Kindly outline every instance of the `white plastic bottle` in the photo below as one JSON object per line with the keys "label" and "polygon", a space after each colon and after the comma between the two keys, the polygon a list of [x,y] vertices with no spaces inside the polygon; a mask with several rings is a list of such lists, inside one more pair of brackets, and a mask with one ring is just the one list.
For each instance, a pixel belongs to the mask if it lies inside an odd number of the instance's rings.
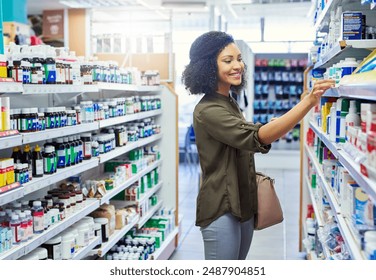
{"label": "white plastic bottle", "polygon": [[359,66],[358,61],[357,63],[356,58],[348,57],[347,56],[341,65],[342,70],[341,75],[341,79],[343,76],[350,75],[351,75],[354,70]]}
{"label": "white plastic bottle", "polygon": [[350,100],[350,103],[349,112],[346,116],[345,120],[345,124],[346,130],[345,128],[346,141],[349,141],[348,132],[348,127],[351,126],[360,126],[360,117],[357,113],[356,110],[356,101],[354,100]]}
{"label": "white plastic bottle", "polygon": [[329,137],[330,141],[335,142],[336,140],[336,119],[337,121],[336,112],[336,102],[333,102],[330,111],[330,120],[328,132],[329,133]]}

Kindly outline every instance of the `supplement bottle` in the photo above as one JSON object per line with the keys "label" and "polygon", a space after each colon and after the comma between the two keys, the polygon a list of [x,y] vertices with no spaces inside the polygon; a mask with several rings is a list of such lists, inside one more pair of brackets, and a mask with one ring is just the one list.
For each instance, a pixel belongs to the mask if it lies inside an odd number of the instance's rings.
{"label": "supplement bottle", "polygon": [[32,154],[32,176],[35,177],[43,177],[44,170],[43,165],[43,158],[40,147],[37,145],[36,145]]}
{"label": "supplement bottle", "polygon": [[53,174],[55,171],[55,158],[54,147],[52,146],[47,146],[43,154],[43,158],[44,162],[43,161],[44,170],[44,174]]}
{"label": "supplement bottle", "polygon": [[57,167],[58,169],[65,168],[67,159],[66,156],[67,156],[67,152],[66,150],[67,148],[64,142],[64,139],[62,138],[58,138],[57,140],[56,138],[55,150],[57,154]]}

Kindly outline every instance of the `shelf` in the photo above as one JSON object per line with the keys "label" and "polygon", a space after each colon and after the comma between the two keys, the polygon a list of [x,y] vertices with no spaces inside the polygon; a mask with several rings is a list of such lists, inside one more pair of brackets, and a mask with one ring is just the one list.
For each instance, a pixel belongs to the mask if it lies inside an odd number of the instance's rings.
{"label": "shelf", "polygon": [[338,43],[323,56],[321,60],[314,64],[314,68],[327,68],[340,61],[348,57],[353,57],[358,60],[362,60],[371,53],[371,49],[376,49],[376,40],[348,40],[346,41],[341,41]]}
{"label": "shelf", "polygon": [[155,110],[144,112],[133,114],[128,115],[99,121],[99,128],[103,128],[105,127],[112,126],[124,123],[142,119],[156,116],[162,114],[162,109],[157,109],[159,110]]}
{"label": "shelf", "polygon": [[167,249],[171,242],[173,242],[176,236],[179,232],[179,229],[177,225],[175,228],[167,237],[163,242],[161,245],[161,247],[157,249],[156,250],[149,258],[154,260],[158,260],[164,252]]}
{"label": "shelf", "polygon": [[326,91],[323,96],[324,97],[334,97],[338,98],[342,96],[340,96],[339,88],[337,87],[335,88],[330,88],[327,90]]}
{"label": "shelf", "polygon": [[93,250],[92,249],[91,254],[98,254],[98,256],[103,257],[126,233],[134,227],[139,219],[139,215],[136,215],[132,221],[127,225],[121,229],[119,230],[115,230],[113,234],[110,236],[108,241],[102,244],[101,248],[97,250]]}
{"label": "shelf", "polygon": [[376,93],[375,95],[376,89],[376,84],[374,81],[366,84],[345,85],[343,85],[339,86],[339,93],[340,97],[352,98],[357,99],[363,99],[376,101]]}
{"label": "shelf", "polygon": [[139,140],[135,142],[128,142],[125,146],[116,148],[114,150],[104,154],[99,155],[99,159],[100,163],[102,163],[115,158],[135,149],[139,148],[158,140],[162,138],[162,133],[160,133],[155,135]]}
{"label": "shelf", "polygon": [[99,244],[101,244],[101,236],[97,236],[90,240],[90,241],[88,245],[84,247],[79,249],[78,252],[76,252],[72,258],[74,260],[80,260],[89,254],[93,249],[95,247]]}
{"label": "shelf", "polygon": [[158,191],[162,187],[163,183],[161,180],[157,185],[151,188],[146,192],[144,194],[140,199],[141,200],[135,202],[140,204],[142,203],[146,200],[148,199]]}
{"label": "shelf", "polygon": [[39,246],[53,237],[57,235],[89,214],[95,210],[99,207],[99,200],[95,199],[87,199],[85,208],[79,211],[74,213],[70,216],[65,218],[65,220],[58,223],[52,226],[41,234],[37,235],[34,235],[33,239],[29,241],[25,244],[25,254],[27,254]]}
{"label": "shelf", "polygon": [[106,91],[119,91],[138,92],[153,92],[160,91],[162,87],[158,86],[142,86],[130,84],[109,83],[107,83],[99,82],[96,85],[99,90]]}
{"label": "shelf", "polygon": [[[329,11],[333,9],[333,3],[337,1],[334,0],[332,0],[327,2],[326,5],[319,15],[315,23],[314,24],[314,29],[318,31],[325,32],[326,32],[326,29],[328,29],[330,16],[330,12]],[[328,22],[327,25],[323,25],[324,22]]]}
{"label": "shelf", "polygon": [[49,139],[57,138],[72,135],[78,134],[95,130],[99,129],[99,127],[98,122],[94,122],[92,123],[88,123],[72,126],[68,126],[60,128],[52,129],[47,129],[43,131],[34,132],[26,133],[21,133],[22,137],[22,143],[24,144],[42,141]]}
{"label": "shelf", "polygon": [[14,82],[0,82],[0,94],[9,93],[22,93],[24,89],[22,83]]}
{"label": "shelf", "polygon": [[357,243],[351,230],[348,225],[348,224],[342,216],[343,215],[339,215],[335,218],[338,222],[338,226],[340,230],[341,234],[353,260],[363,260],[364,256],[361,251],[360,247],[360,243]]}
{"label": "shelf", "polygon": [[81,210],[68,217],[63,221],[57,223],[57,224],[53,225],[48,229],[42,233],[37,235],[35,234],[32,239],[24,243],[15,246],[11,250],[7,251],[3,254],[0,255],[0,259],[17,259],[24,255],[28,254],[30,252],[61,232],[75,223],[81,219],[86,216],[99,207],[99,202],[96,198],[91,200],[86,200],[86,206]]}
{"label": "shelf", "polygon": [[310,123],[310,127],[314,130],[315,134],[320,138],[327,148],[331,149],[330,150],[337,159],[339,158],[339,154],[338,150],[340,149],[336,143],[334,143],[331,141],[329,139],[320,128],[311,121]]}
{"label": "shelf", "polygon": [[318,226],[322,227],[325,224],[321,217],[321,213],[319,212],[317,203],[315,197],[315,195],[312,188],[311,187],[311,183],[308,177],[309,176],[305,176],[306,184],[309,191],[310,196],[311,198],[311,202],[313,206],[315,214],[315,217],[318,224]]}
{"label": "shelf", "polygon": [[[16,200],[22,198],[24,195],[24,187],[21,187],[19,183],[17,181],[16,183],[9,185],[12,186],[12,189],[3,193],[0,193],[0,206]],[[16,186],[19,185],[19,187]],[[0,190],[2,189],[1,187]],[[7,187],[6,185],[5,187]]]}
{"label": "shelf", "polygon": [[376,182],[364,176],[361,172],[360,165],[353,160],[345,151],[341,150],[340,152],[339,150],[339,160],[342,165],[347,169],[350,174],[361,188],[368,194],[372,197],[373,201],[376,201]]}
{"label": "shelf", "polygon": [[163,202],[164,201],[160,200],[159,201],[155,206],[151,207],[147,213],[142,217],[141,217],[137,223],[137,228],[140,229],[155,213],[158,209],[162,206]]}
{"label": "shelf", "polygon": [[56,173],[49,175],[45,175],[39,178],[34,178],[29,182],[23,185],[25,189],[24,194],[26,195],[41,189],[50,185],[56,183],[69,177],[86,171],[98,166],[98,158],[93,158],[89,160],[85,160],[81,163],[62,169],[58,169]]}
{"label": "shelf", "polygon": [[0,138],[0,149],[4,149],[17,146],[21,146],[22,144],[22,136],[20,135],[14,135],[10,136],[5,136]]}
{"label": "shelf", "polygon": [[332,209],[336,213],[340,213],[340,207],[337,201],[336,197],[331,188],[326,180],[322,170],[321,166],[317,160],[317,159],[311,150],[311,148],[306,144],[305,143],[305,148],[309,157],[311,160],[316,170],[316,175],[319,176],[324,186],[323,189],[326,195],[330,205]]}
{"label": "shelf", "polygon": [[161,164],[162,160],[158,160],[147,167],[145,169],[134,175],[130,178],[126,180],[123,184],[118,187],[115,188],[109,192],[104,195],[101,199],[101,205],[108,202],[110,199],[122,191],[129,187],[143,176],[150,172]]}
{"label": "shelf", "polygon": [[23,84],[24,91],[23,89],[23,94],[39,94],[60,93],[73,93],[94,92],[98,92],[98,87],[95,85],[71,85],[53,84],[33,85],[29,84],[25,84],[24,86]]}

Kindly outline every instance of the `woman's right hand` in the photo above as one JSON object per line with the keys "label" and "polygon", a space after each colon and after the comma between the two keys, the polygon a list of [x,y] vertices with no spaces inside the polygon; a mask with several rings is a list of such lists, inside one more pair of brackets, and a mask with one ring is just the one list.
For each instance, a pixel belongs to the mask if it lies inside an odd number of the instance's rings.
{"label": "woman's right hand", "polygon": [[335,81],[331,79],[326,79],[328,80],[319,80],[315,82],[314,86],[311,91],[307,98],[310,98],[310,102],[311,101],[313,106],[315,106],[319,101],[321,97],[328,89],[336,87],[335,86]]}

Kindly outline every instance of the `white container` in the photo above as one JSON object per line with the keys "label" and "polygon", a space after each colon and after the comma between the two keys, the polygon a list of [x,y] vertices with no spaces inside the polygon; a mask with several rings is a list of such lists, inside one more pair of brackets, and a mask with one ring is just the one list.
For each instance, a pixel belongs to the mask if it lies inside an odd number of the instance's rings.
{"label": "white container", "polygon": [[84,247],[88,245],[89,243],[89,232],[90,230],[88,224],[85,222],[77,225],[76,228],[78,233],[77,240],[77,245],[80,247]]}
{"label": "white container", "polygon": [[89,228],[89,239],[91,239],[95,237],[96,236],[95,233],[95,225],[94,218],[89,216],[85,216],[87,217],[82,218],[80,222],[86,221],[85,222],[88,224]]}
{"label": "white container", "polygon": [[35,252],[38,256],[40,261],[41,260],[47,260],[48,258],[48,253],[46,248],[39,247],[37,248],[32,252]]}
{"label": "white container", "polygon": [[73,259],[72,258],[75,252],[75,238],[73,234],[69,232],[65,232],[62,236],[61,245],[61,256],[63,260]]}
{"label": "white container", "polygon": [[350,100],[350,103],[349,112],[346,116],[345,120],[346,134],[346,141],[348,141],[348,128],[349,126],[354,127],[360,127],[360,116],[357,114],[356,109],[356,101],[354,100]]}
{"label": "white container", "polygon": [[94,221],[95,223],[99,223],[101,225],[102,239],[102,243],[107,242],[109,237],[109,223],[108,225],[109,220],[106,218],[95,218]]}
{"label": "white container", "polygon": [[355,58],[347,57],[343,62],[341,65],[342,70],[341,75],[341,77],[348,75],[351,75],[354,70],[355,72],[355,70],[359,65]]}

